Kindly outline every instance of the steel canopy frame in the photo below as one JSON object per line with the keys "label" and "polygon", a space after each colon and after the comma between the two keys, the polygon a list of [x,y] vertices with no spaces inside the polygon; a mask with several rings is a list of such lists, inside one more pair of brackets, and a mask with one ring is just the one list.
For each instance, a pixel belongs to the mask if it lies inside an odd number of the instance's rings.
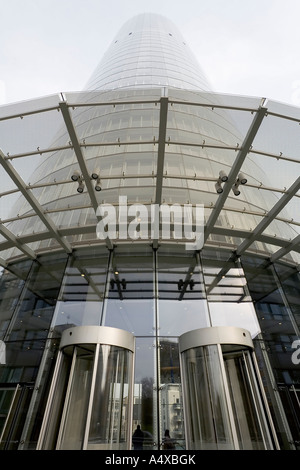
{"label": "steel canopy frame", "polygon": [[243,142],[242,146],[239,151],[234,163],[228,176],[228,180],[224,186],[223,192],[220,194],[215,206],[204,229],[204,243],[206,242],[209,236],[213,229],[214,225],[235,182],[237,178],[238,174],[247,155],[250,150],[256,135],[265,116],[267,112],[267,108],[264,105],[266,100],[263,100],[263,103],[257,111],[250,127]]}
{"label": "steel canopy frame", "polygon": [[[2,151],[0,149],[0,163],[9,176],[33,209],[38,217],[40,218],[49,231],[50,235],[58,241],[58,242],[67,253],[72,253],[72,248],[68,241],[62,238],[59,233],[57,228],[52,220],[45,213],[44,208],[40,204],[17,172],[9,161],[5,157]],[[37,256],[30,249],[23,246],[22,248],[29,252],[29,249],[31,252],[31,258],[33,254],[35,258]]]}
{"label": "steel canopy frame", "polygon": [[[204,246],[210,245],[208,238],[211,233],[218,233],[245,238],[234,252],[234,256],[230,256],[228,261],[233,261],[236,257],[243,253],[257,240],[265,243],[279,246],[278,250],[270,257],[270,262],[274,262],[293,250],[299,251],[300,235],[291,241],[286,239],[276,238],[272,244],[272,237],[263,233],[266,228],[294,196],[299,197],[296,193],[300,188],[300,177],[293,183],[288,190],[277,190],[283,192],[283,196],[265,215],[257,213],[262,219],[255,229],[249,234],[244,230],[237,231],[235,228],[215,227],[216,221],[222,210],[232,210],[240,213],[239,209],[226,208],[225,203],[245,159],[250,152],[260,152],[252,149],[252,144],[259,129],[265,115],[274,113],[268,111],[265,98],[258,108],[236,107],[240,110],[250,112],[255,115],[242,144],[229,174],[229,178],[213,207],[204,231]],[[59,212],[72,210],[72,207],[55,209],[49,211],[41,205],[32,193],[32,189],[53,184],[66,184],[70,181],[59,181],[27,186],[10,161],[13,158],[58,150],[55,148],[46,148],[41,150],[6,156],[0,150],[0,163],[17,187],[1,194],[8,194],[18,191],[24,196],[34,213],[19,217],[30,217],[34,215],[39,217],[48,230],[37,233],[16,235],[5,226],[6,220],[0,224],[0,234],[8,241],[0,243],[0,248],[5,249],[15,247],[31,259],[37,259],[37,253],[26,244],[53,237],[67,253],[71,253],[74,247],[64,238],[70,235],[90,232],[95,226],[62,227],[59,229],[49,216],[49,212]],[[76,104],[69,104],[62,94],[58,106],[53,108],[61,111],[64,123],[68,132],[71,144],[70,148],[74,150],[89,196],[91,207],[95,212],[95,220],[99,219],[97,215],[98,203],[92,182],[87,168],[83,150],[84,144],[79,142],[76,131],[70,112],[70,107],[83,106],[98,106],[109,103],[90,103],[86,100]],[[156,175],[150,175],[156,178],[155,197],[155,204],[161,204],[164,173],[165,147],[170,144],[181,145],[177,142],[167,141],[166,136],[168,125],[168,106],[178,101],[162,95],[160,99],[149,101],[160,105],[158,136],[157,165]],[[186,101],[181,104],[209,107],[215,105],[203,103]],[[148,103],[149,100],[122,100],[120,103]],[[45,113],[48,109],[32,110],[29,114]],[[159,238],[153,238],[153,247],[158,248]],[[279,118],[299,121],[291,117],[279,114]],[[113,249],[112,240],[106,239],[108,249]],[[112,145],[116,143],[96,143],[87,145]],[[8,260],[1,258],[0,265],[6,266]],[[134,175],[123,175],[123,178],[134,178]],[[195,174],[195,178],[190,176],[182,177],[188,179],[198,179]],[[265,156],[276,157],[266,152],[262,152]],[[234,151],[226,146],[216,147]],[[221,105],[225,109],[232,109],[231,106]],[[203,177],[203,180],[212,181],[211,178]],[[277,188],[261,188],[273,191]],[[115,105],[114,100],[108,104]],[[140,175],[139,177],[148,177],[148,175]],[[175,180],[181,176],[174,175]],[[11,119],[9,113],[6,119]],[[283,221],[289,224],[289,219]],[[73,208],[80,209],[80,205]],[[5,116],[0,118],[5,121]],[[295,159],[287,159],[296,162]],[[191,145],[202,145],[193,143]],[[168,177],[173,178],[169,173]],[[119,178],[118,174],[115,178]]]}

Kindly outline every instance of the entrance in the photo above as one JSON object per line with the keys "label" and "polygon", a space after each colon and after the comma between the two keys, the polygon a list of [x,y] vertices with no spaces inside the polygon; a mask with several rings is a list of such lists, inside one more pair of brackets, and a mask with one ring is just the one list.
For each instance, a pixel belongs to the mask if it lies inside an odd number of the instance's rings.
{"label": "entrance", "polygon": [[63,334],[58,357],[37,449],[83,450],[128,449],[131,445],[133,381],[133,365],[135,340],[131,334],[125,331],[109,327],[89,326],[68,329]]}
{"label": "entrance", "polygon": [[185,418],[187,449],[214,449],[227,450],[232,449],[253,450],[274,449],[279,447],[256,363],[251,336],[248,331],[232,327],[212,327],[189,332],[181,336],[179,342],[180,349]]}

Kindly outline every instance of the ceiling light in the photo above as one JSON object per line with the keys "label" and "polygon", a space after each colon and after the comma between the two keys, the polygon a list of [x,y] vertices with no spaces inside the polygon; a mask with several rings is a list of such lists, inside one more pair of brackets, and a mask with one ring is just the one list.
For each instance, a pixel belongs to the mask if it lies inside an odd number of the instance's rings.
{"label": "ceiling light", "polygon": [[91,178],[96,180],[98,179],[100,174],[100,170],[97,168],[92,172],[91,177]]}
{"label": "ceiling light", "polygon": [[235,196],[239,196],[240,194],[240,190],[239,192],[238,186],[239,185],[235,184],[232,186],[232,190]]}
{"label": "ceiling light", "polygon": [[215,185],[216,191],[219,195],[220,194],[223,192],[223,189],[220,182],[218,180],[216,184]]}
{"label": "ceiling light", "polygon": [[80,181],[78,185],[77,191],[78,193],[82,193],[84,190],[84,185],[82,181]]}
{"label": "ceiling light", "polygon": [[219,176],[222,182],[226,182],[228,179],[228,177],[226,173],[222,170],[221,170],[219,174]]}
{"label": "ceiling light", "polygon": [[74,171],[71,177],[71,178],[73,181],[77,181],[81,179],[81,175],[79,171]]}
{"label": "ceiling light", "polygon": [[247,183],[247,179],[245,175],[241,172],[242,173],[239,173],[238,177],[238,181],[239,183],[244,185],[245,184]]}
{"label": "ceiling light", "polygon": [[99,191],[97,192],[101,191],[102,187],[101,189],[100,182],[100,178],[97,178],[97,180],[95,184],[95,191]]}

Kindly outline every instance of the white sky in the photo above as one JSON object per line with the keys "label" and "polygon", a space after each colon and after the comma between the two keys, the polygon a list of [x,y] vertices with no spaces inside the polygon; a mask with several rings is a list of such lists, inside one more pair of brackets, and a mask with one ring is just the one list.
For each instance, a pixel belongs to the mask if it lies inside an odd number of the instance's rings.
{"label": "white sky", "polygon": [[150,11],[166,16],[175,23],[198,60],[214,90],[220,92],[260,96],[300,106],[300,62],[299,58],[300,30],[299,26],[300,10],[300,0],[101,0],[0,0],[1,25],[0,30],[0,104],[23,100],[63,91],[80,91],[83,87],[123,23],[136,14]]}

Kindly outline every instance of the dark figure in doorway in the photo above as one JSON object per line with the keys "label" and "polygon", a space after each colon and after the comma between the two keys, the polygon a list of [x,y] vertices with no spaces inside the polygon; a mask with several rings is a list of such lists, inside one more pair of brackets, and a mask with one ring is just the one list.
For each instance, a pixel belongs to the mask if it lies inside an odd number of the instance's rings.
{"label": "dark figure in doorway", "polygon": [[140,425],[137,425],[137,427],[133,434],[132,441],[134,449],[135,450],[143,450],[143,447],[144,435],[140,427]]}
{"label": "dark figure in doorway", "polygon": [[163,441],[163,449],[174,449],[175,447],[174,443],[170,436],[169,431],[170,430],[166,429]]}

